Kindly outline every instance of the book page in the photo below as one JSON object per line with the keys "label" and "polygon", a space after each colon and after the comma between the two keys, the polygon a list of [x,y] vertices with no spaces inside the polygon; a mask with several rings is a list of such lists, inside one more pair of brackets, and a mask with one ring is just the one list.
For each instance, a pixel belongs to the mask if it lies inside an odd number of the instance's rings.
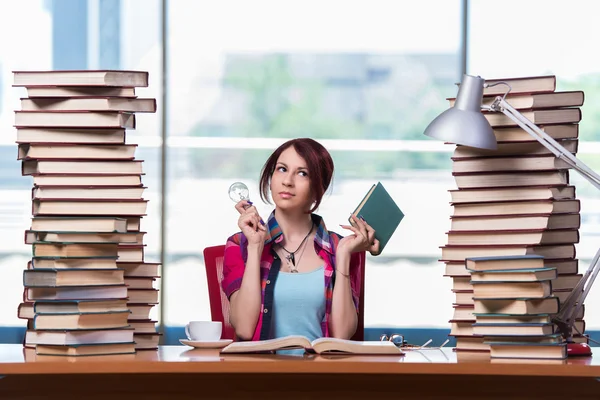
{"label": "book page", "polygon": [[[365,196],[361,202],[357,207],[352,214],[352,215],[357,216],[360,211],[371,195],[375,189],[377,185],[373,184],[372,186]],[[355,224],[351,217],[350,219],[349,217],[349,221],[352,226],[355,226]]]}
{"label": "book page", "polygon": [[246,353],[266,351],[271,351],[285,349],[296,349],[298,348],[311,349],[311,344],[307,337],[297,335],[299,336],[288,336],[280,338],[258,341],[252,341],[234,342],[222,349],[221,353]]}
{"label": "book page", "polygon": [[403,351],[390,341],[357,341],[333,338],[320,338],[315,340],[311,343],[313,348],[318,354],[327,353],[340,352],[358,354],[388,354],[399,355],[403,354]]}

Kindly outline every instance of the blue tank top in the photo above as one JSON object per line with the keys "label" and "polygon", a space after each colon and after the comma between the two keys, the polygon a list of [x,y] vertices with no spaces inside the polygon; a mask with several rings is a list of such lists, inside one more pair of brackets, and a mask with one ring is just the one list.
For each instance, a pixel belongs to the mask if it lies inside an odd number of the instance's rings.
{"label": "blue tank top", "polygon": [[[295,335],[302,335],[307,337],[310,341],[323,336],[322,332],[321,323],[324,317],[326,305],[324,287],[324,267],[322,266],[312,271],[304,273],[290,273],[280,271],[275,284],[273,297],[272,316],[273,320],[272,331],[273,338]],[[304,350],[287,350],[278,352],[278,354],[303,354]]]}

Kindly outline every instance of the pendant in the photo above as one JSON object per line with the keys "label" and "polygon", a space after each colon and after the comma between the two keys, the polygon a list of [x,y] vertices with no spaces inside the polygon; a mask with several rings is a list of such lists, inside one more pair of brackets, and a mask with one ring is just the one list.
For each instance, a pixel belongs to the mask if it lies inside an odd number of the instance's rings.
{"label": "pendant", "polygon": [[294,253],[291,253],[287,255],[286,258],[289,262],[291,262],[292,265],[295,266],[295,260]]}

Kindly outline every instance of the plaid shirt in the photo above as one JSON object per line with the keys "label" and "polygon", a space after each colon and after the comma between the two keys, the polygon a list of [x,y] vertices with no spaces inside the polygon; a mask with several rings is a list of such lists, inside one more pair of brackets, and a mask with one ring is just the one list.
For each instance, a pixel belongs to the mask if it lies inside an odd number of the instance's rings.
{"label": "plaid shirt", "polygon": [[[273,301],[273,291],[280,267],[281,261],[273,249],[273,243],[280,243],[283,239],[283,233],[276,220],[273,211],[268,221],[268,233],[260,260],[261,288],[262,293],[261,310],[252,340],[264,340],[270,338],[271,328],[271,312]],[[335,254],[338,243],[342,237],[336,233],[327,230],[322,218],[315,214],[311,214],[312,219],[317,229],[314,241],[315,252],[324,260],[324,293],[326,301],[325,315],[321,323],[322,332],[324,337],[330,336],[329,326],[332,304],[333,290],[336,275],[335,266]],[[247,238],[239,232],[228,238],[225,249],[222,288],[228,299],[236,291],[240,289],[245,268],[245,262],[247,258]],[[354,253],[351,258],[350,265],[350,280],[352,297],[358,313],[361,274],[358,253]]]}

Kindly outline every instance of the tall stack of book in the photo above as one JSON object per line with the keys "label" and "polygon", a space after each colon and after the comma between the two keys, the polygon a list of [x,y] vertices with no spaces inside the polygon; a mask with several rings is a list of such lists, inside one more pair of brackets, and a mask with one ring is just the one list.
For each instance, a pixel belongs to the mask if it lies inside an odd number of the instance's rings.
{"label": "tall stack of book", "polygon": [[[451,335],[457,338],[457,350],[490,350],[479,330],[472,327],[475,322],[472,276],[465,266],[465,259],[475,257],[539,255],[544,257],[544,267],[557,269],[557,278],[552,280],[550,295],[564,301],[580,278],[574,244],[579,241],[580,205],[574,186],[570,185],[567,166],[530,135],[502,113],[483,112],[494,130],[498,145],[497,150],[483,150],[457,145],[453,154],[453,174],[458,188],[450,191],[453,210],[447,244],[442,247],[442,259],[446,264],[445,275],[453,278],[454,315],[451,321]],[[581,119],[580,107],[585,99],[583,91],[555,92],[556,79],[553,75],[532,77],[488,80],[489,85],[502,81],[509,84],[512,88],[505,100],[575,155],[578,147],[578,125]],[[495,97],[504,95],[508,88],[504,85],[485,87],[483,104],[491,104]],[[584,328],[585,324],[581,318],[578,327]],[[455,99],[449,99],[452,106]]]}
{"label": "tall stack of book", "polygon": [[21,109],[15,112],[15,126],[17,130],[18,160],[22,160],[22,175],[33,177],[31,227],[25,233],[25,242],[32,245],[32,258],[24,272],[24,295],[18,311],[19,318],[28,319],[25,347],[35,347],[38,355],[98,355],[134,353],[136,349],[157,348],[158,338],[154,322],[149,319],[150,308],[158,303],[158,294],[153,284],[158,275],[159,264],[144,262],[144,233],[140,228],[142,217],[146,214],[147,200],[143,200],[142,161],[135,159],[136,145],[126,143],[126,128],[135,129],[135,112],[155,113],[156,99],[136,97],[135,87],[148,87],[148,73],[139,71],[16,71],[14,75],[14,86],[27,88],[28,97],[21,99]]}

